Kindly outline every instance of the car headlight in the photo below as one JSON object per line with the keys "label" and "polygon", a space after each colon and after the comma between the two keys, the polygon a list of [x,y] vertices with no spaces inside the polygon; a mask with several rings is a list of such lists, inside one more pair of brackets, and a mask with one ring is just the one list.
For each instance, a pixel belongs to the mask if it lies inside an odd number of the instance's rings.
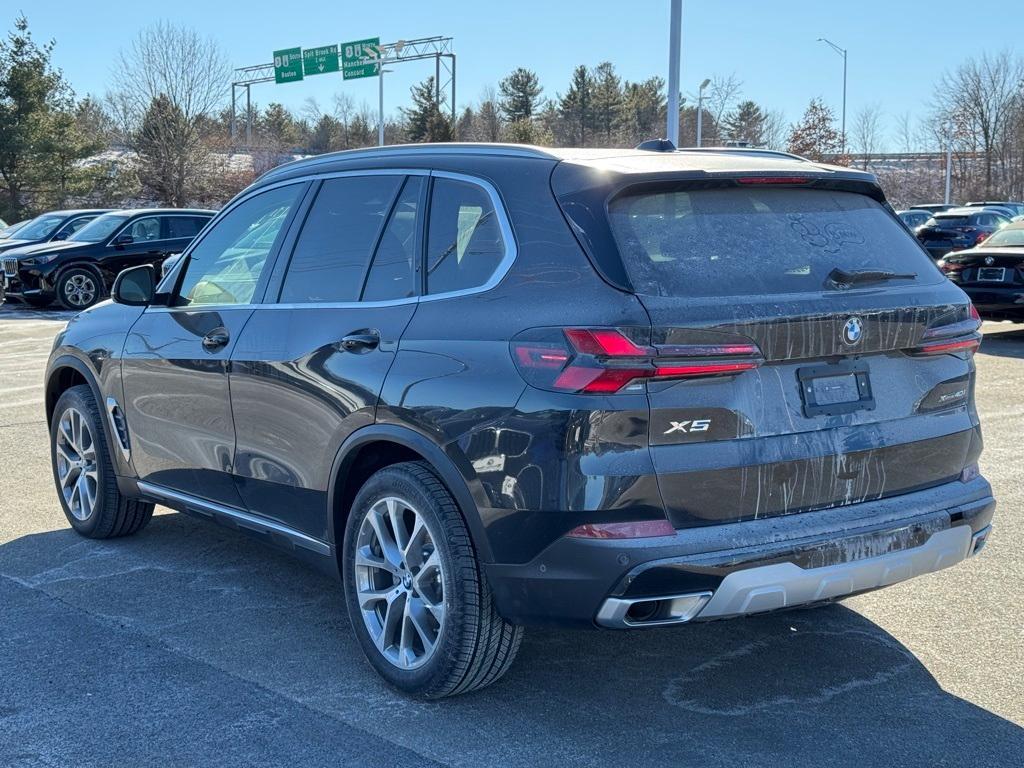
{"label": "car headlight", "polygon": [[47,264],[57,259],[61,255],[58,253],[51,254],[47,254],[19,259],[21,264],[30,266],[37,265]]}

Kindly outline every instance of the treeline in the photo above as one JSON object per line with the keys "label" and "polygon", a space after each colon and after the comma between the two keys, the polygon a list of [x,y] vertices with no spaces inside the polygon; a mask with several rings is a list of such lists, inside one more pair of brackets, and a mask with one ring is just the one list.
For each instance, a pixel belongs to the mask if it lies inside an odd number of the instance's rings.
{"label": "treeline", "polygon": [[[0,46],[0,216],[10,221],[44,210],[76,204],[116,205],[149,202],[177,205],[222,203],[260,173],[292,157],[376,145],[377,112],[339,92],[327,108],[311,99],[295,112],[276,102],[238,115],[233,139],[227,103],[231,69],[217,44],[189,29],[162,22],[146,29],[122,49],[114,65],[111,86],[103,98],[76,99],[62,72],[51,64],[54,43],[37,44],[22,16]],[[700,114],[703,145],[736,144],[787,150],[813,159],[846,164],[854,161],[876,172],[896,205],[942,198],[943,168],[939,165],[880,165],[876,158],[883,150],[940,152],[951,142],[955,157],[953,198],[1024,198],[1024,60],[1004,52],[969,59],[939,80],[930,112],[921,118],[903,114],[887,129],[879,107],[869,105],[850,117],[847,136],[841,135],[834,112],[816,97],[796,122],[789,125],[780,111],[746,97],[736,76],[712,77],[703,93]],[[658,76],[635,82],[620,77],[611,61],[575,68],[564,91],[548,91],[534,71],[517,67],[452,117],[447,94],[430,78],[412,87],[408,105],[385,119],[385,142],[501,141],[560,146],[630,146],[665,133],[667,106],[665,81]],[[696,145],[698,114],[696,95],[683,93],[679,117],[681,146]]]}

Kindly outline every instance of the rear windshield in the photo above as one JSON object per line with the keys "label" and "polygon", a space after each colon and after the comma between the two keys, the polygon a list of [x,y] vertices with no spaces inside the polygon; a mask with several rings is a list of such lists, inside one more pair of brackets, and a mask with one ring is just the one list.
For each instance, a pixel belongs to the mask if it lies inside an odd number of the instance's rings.
{"label": "rear windshield", "polygon": [[935,216],[928,223],[929,225],[937,227],[948,226],[964,226],[968,224],[970,220],[970,216]]}
{"label": "rear windshield", "polygon": [[908,231],[875,200],[855,193],[797,189],[733,188],[726,189],[654,192],[615,198],[609,206],[610,224],[632,284],[639,294],[695,297],[816,292],[824,289],[829,273],[837,267],[844,270],[878,270],[918,274],[918,281],[939,282],[939,273]]}

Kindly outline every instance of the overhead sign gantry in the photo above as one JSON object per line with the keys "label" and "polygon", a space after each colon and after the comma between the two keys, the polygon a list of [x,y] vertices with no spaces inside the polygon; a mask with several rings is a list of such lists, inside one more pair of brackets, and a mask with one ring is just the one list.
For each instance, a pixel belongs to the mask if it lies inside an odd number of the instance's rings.
{"label": "overhead sign gantry", "polygon": [[341,72],[343,80],[382,76],[384,67],[391,64],[433,58],[435,62],[435,99],[440,102],[441,93],[449,92],[452,121],[456,118],[455,102],[456,58],[452,48],[453,38],[438,36],[383,44],[376,37],[312,48],[293,47],[274,51],[272,61],[266,64],[236,68],[231,90],[231,116],[230,123],[231,139],[236,141],[238,130],[238,105],[240,97],[244,94],[245,104],[245,144],[251,145],[253,123],[251,86],[269,82],[283,84],[301,81],[310,76]]}

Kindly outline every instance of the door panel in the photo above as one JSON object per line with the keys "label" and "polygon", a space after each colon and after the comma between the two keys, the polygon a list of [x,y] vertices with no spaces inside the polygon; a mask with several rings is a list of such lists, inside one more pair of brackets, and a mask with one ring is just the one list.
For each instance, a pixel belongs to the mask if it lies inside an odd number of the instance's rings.
{"label": "door panel", "polygon": [[[373,423],[378,398],[404,328],[416,310],[414,302],[390,306],[334,308],[328,307],[264,307],[257,310],[244,331],[232,355],[230,383],[237,440],[235,474],[242,499],[249,510],[276,520],[316,538],[327,539],[327,493],[332,463],[343,440],[355,430]],[[341,340],[353,331],[378,330],[380,340],[376,347],[347,349]]]}
{"label": "door panel", "polygon": [[242,506],[232,475],[235,440],[228,380],[229,359],[267,284],[267,266],[279,250],[297,206],[308,186],[303,182],[260,192],[231,207],[188,253],[167,306],[148,308],[128,334],[122,364],[127,417],[134,465],[140,479],[236,507]]}
{"label": "door panel", "polygon": [[[150,308],[144,313],[127,337],[123,360],[125,407],[131,439],[132,461],[140,479],[224,504],[242,506],[230,475],[235,440],[226,372],[230,355],[253,310],[251,306],[218,309]],[[219,347],[204,346],[204,338],[215,338],[217,330],[227,331],[227,343]]]}

